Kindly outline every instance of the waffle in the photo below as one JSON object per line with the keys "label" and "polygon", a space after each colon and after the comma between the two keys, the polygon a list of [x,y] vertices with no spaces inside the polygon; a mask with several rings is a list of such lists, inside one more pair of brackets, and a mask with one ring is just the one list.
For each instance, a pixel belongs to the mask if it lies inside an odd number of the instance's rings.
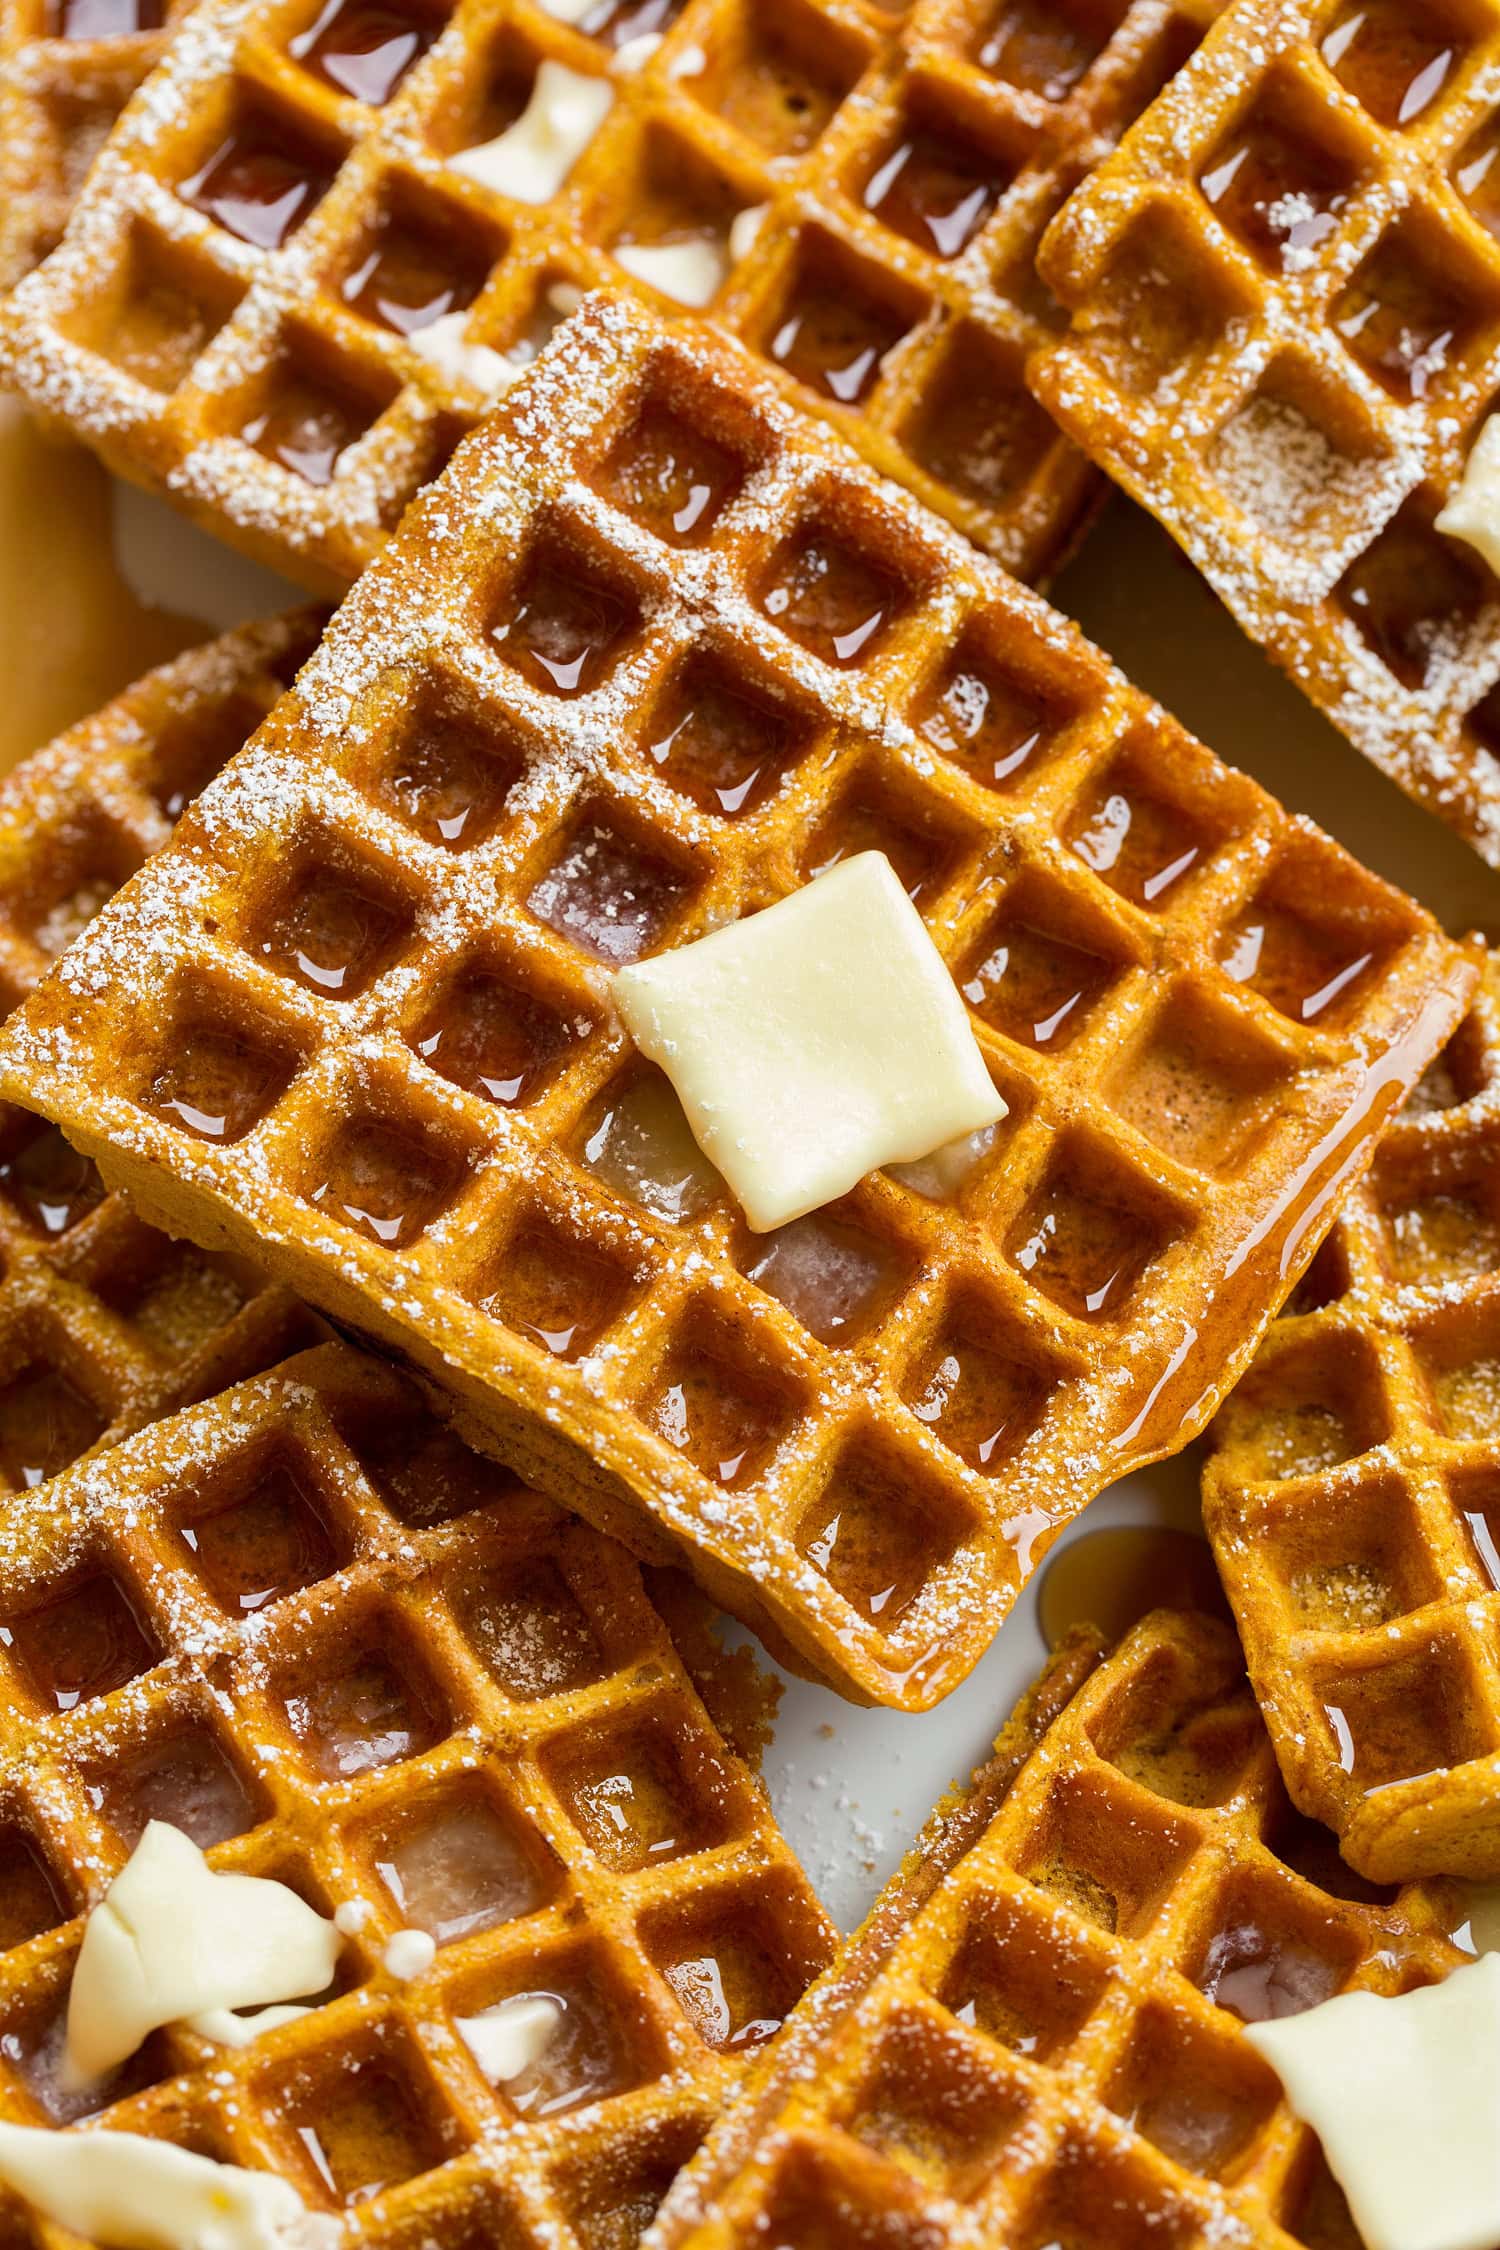
{"label": "waffle", "polygon": [[1500,175],[1495,169],[1500,14],[1449,0],[1239,0],[1190,66],[1074,200],[1049,234],[1040,262],[1050,285],[1074,313],[1073,331],[1032,368],[1035,391],[1064,428],[1166,524],[1239,619],[1370,760],[1500,866],[1500,588],[1473,549],[1436,531],[1500,376]]}
{"label": "waffle", "polygon": [[1293,1815],[1243,1676],[1234,1635],[1216,1621],[1157,1612],[1102,1664],[1055,1719],[1017,1775],[1016,1762],[1066,1672],[1013,1731],[966,1805],[935,1820],[858,1935],[794,2015],[665,2203],[648,2250],[723,2250],[740,2242],[940,2250],[942,2245],[1237,2242],[1331,2250],[1359,2240],[1313,2135],[1293,2118],[1274,2075],[1243,2034],[1242,2020],[1289,2014],[1349,1987],[1391,1993],[1438,1980],[1467,1957],[1449,1938],[1465,1911],[1456,1885],[1379,1893],[1347,1876],[1328,1837]]}
{"label": "waffle", "polygon": [[1500,1878],[1500,1674],[1495,1653],[1500,1596],[1500,1212],[1500,959],[1491,954],[1473,1011],[1382,1142],[1368,1178],[1353,1192],[1291,1305],[1220,1415],[1204,1484],[1205,1517],[1287,1785],[1303,1811],[1335,1827],[1349,1863],[1373,1880],[1394,1881],[1439,1872]]}
{"label": "waffle", "polygon": [[[921,0],[908,14],[869,0],[557,0],[469,0],[450,10],[434,0],[210,0],[116,136],[63,248],[23,297],[5,370],[38,408],[90,440],[119,472],[163,486],[211,526],[322,590],[352,580],[481,408],[468,382],[442,373],[408,341],[435,317],[468,313],[467,337],[524,362],[581,291],[599,285],[637,287],[661,310],[674,305],[610,254],[698,243],[723,266],[711,313],[863,452],[1023,576],[1055,569],[1083,527],[1099,482],[1025,392],[1023,359],[1060,321],[1034,274],[1035,243],[1078,177],[1189,52],[1220,0],[1118,0],[1057,10],[1035,0]],[[453,161],[515,120],[546,62],[613,85],[611,113],[559,191],[537,204],[488,188]],[[229,163],[254,160],[269,140],[276,150],[265,202],[223,224]]]}
{"label": "waffle", "polygon": [[[775,1825],[763,1790],[720,1740],[629,1557],[464,1449],[429,1417],[407,1383],[342,1346],[328,1346],[144,1432],[6,1510],[0,1549],[0,1802],[4,1806],[0,1989],[0,2107],[18,2122],[68,2124],[83,2114],[291,2179],[310,2206],[348,2213],[348,2239],[384,2245],[504,2243],[507,2250],[627,2250],[744,2063],[831,1954],[831,1930]],[[171,2027],[87,2096],[68,2096],[57,2078],[63,2006],[82,1923],[150,1817],[171,1819],[225,1867],[288,1881],[323,1913],[359,1901],[368,1917],[343,1950],[335,1990],[312,2014],[232,2051]],[[482,2078],[452,2020],[534,1990],[555,1993],[568,2012],[553,2046],[505,2096]],[[405,1983],[381,1970],[390,1937],[419,1926],[440,1942],[430,1970]]]}
{"label": "waffle", "polygon": [[[917,1709],[940,1698],[976,1660],[1054,1533],[1098,1488],[1201,1428],[1309,1256],[1377,1129],[1466,1006],[1475,971],[1422,913],[1189,739],[1048,609],[781,404],[740,351],[595,299],[406,521],[261,734],[0,1042],[0,1089],[54,1117],[159,1224],[268,1261],[297,1292],[438,1378],[467,1437],[655,1560],[685,1554],[706,1592],[793,1661],[859,1696]],[[606,970],[788,893],[821,864],[872,845],[888,853],[953,968],[1010,1115],[957,1180],[932,1167],[866,1179],[850,1197],[770,1235],[751,1235],[608,1009]],[[216,1142],[183,1129],[203,1083],[228,1122]]]}
{"label": "waffle", "polygon": [[10,289],[56,247],[87,170],[128,99],[165,50],[167,12],[161,0],[0,0],[0,294]]}
{"label": "waffle", "polygon": [[[113,1442],[156,1415],[260,1370],[311,1340],[318,1324],[283,1291],[270,1286],[245,1261],[211,1257],[159,1236],[127,1211],[55,1129],[14,1108],[0,1106],[0,1494],[36,1485],[82,1453]],[[317,635],[310,617],[235,633],[163,667],[0,781],[0,1015],[14,1008],[124,877],[163,843],[184,803],[258,723]]]}

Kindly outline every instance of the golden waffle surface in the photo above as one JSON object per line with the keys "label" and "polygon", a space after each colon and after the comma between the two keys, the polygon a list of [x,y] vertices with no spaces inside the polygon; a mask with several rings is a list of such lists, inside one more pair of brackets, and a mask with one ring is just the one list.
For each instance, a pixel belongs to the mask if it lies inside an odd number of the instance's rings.
{"label": "golden waffle surface", "polygon": [[[554,14],[532,0],[400,0],[210,0],[125,120],[60,252],[22,299],[6,370],[37,406],[88,438],[120,472],[164,485],[208,523],[323,588],[352,579],[482,406],[480,393],[412,348],[434,317],[467,317],[467,336],[524,361],[584,287],[633,284],[611,249],[697,243],[724,268],[710,311],[867,455],[1025,576],[1053,569],[1083,525],[1098,483],[1026,392],[1021,365],[1061,318],[1034,275],[1040,233],[1084,170],[1189,52],[1219,0],[1109,0],[1057,10],[1041,0],[920,0],[906,15],[860,0],[592,0]],[[534,203],[487,188],[452,161],[517,118],[547,60],[611,86],[611,112],[559,190]]]}
{"label": "golden waffle surface", "polygon": [[1076,198],[1046,240],[1042,270],[1075,317],[1072,333],[1032,369],[1036,391],[1067,430],[1173,532],[1241,621],[1371,760],[1500,866],[1500,587],[1473,549],[1435,530],[1500,380],[1500,208],[1495,67],[1500,51],[1500,10],[1413,0],[1240,0],[1188,68]]}
{"label": "golden waffle surface", "polygon": [[57,245],[87,170],[128,99],[164,51],[166,11],[160,0],[0,0],[0,292],[10,289]]}
{"label": "golden waffle surface", "polygon": [[1474,1010],[1387,1135],[1284,1317],[1220,1415],[1204,1488],[1205,1516],[1288,1786],[1303,1809],[1335,1827],[1350,1863],[1381,1881],[1435,1872],[1500,1876],[1500,1683],[1495,1632],[1500,1616],[1500,1254],[1496,1163],[1500,1153],[1500,965],[1491,954]]}
{"label": "golden waffle surface", "polygon": [[648,2239],[651,2250],[723,2250],[742,2242],[880,2250],[941,2250],[948,2244],[1187,2246],[1235,2241],[1330,2250],[1359,2240],[1313,2135],[1293,2118],[1274,2075],[1243,2036],[1242,2021],[1294,2013],[1349,1988],[1393,1993],[1438,1980],[1467,1957],[1448,1937],[1466,1912],[1457,1885],[1379,1894],[1348,1875],[1327,1837],[1291,1812],[1229,1630],[1207,1619],[1156,1613],[1107,1659],[1055,1719],[1017,1775],[1014,1766],[1069,1676],[1055,1672],[966,1805],[935,1821],[860,1933],[788,2022],[669,2199]]}
{"label": "golden waffle surface", "polygon": [[[344,2211],[361,2242],[628,2250],[741,2066],[829,1957],[832,1935],[753,1778],[718,1736],[630,1558],[463,1448],[425,1413],[408,1384],[343,1347],[329,1346],[148,1430],[7,1509],[0,1530],[0,2105],[12,2120],[63,2125],[84,2114],[290,2178],[311,2207]],[[343,1950],[334,1991],[308,2016],[232,2052],[175,2029],[157,2035],[104,2087],[70,2099],[57,2079],[63,2012],[82,1922],[152,1816],[172,1820],[229,1868],[288,1881],[324,1913],[357,1901],[368,1917]],[[553,1993],[567,2009],[553,2047],[505,2092],[486,2084],[453,2022],[530,1991]],[[382,1969],[385,1946],[399,1928],[423,1928],[439,1942],[431,1969],[404,1983]]]}
{"label": "golden waffle surface", "polygon": [[[55,1130],[20,1110],[0,1105],[0,1494],[33,1487],[92,1447],[113,1441],[155,1415],[265,1367],[312,1338],[318,1323],[242,1261],[212,1257],[159,1235],[106,1194],[96,1172]],[[316,637],[316,621],[300,617],[231,634],[156,671],[0,781],[0,1015],[17,1005],[118,885],[164,842],[183,806],[256,727]]]}
{"label": "golden waffle surface", "polygon": [[[466,1434],[652,1557],[685,1555],[712,1597],[852,1694],[918,1708],[942,1696],[976,1660],[1051,1536],[1100,1486],[1200,1429],[1314,1247],[1378,1127],[1464,1011],[1475,971],[1420,911],[1218,761],[1136,693],[1062,620],[758,386],[745,355],[602,300],[590,306],[421,504],[342,610],[292,694],[5,1034],[3,1091],[50,1114],[159,1224],[272,1263],[280,1279],[439,1379]],[[885,849],[951,964],[1010,1115],[961,1177],[874,1175],[843,1201],[770,1235],[753,1235],[609,1011],[606,971],[783,895],[841,853]]]}

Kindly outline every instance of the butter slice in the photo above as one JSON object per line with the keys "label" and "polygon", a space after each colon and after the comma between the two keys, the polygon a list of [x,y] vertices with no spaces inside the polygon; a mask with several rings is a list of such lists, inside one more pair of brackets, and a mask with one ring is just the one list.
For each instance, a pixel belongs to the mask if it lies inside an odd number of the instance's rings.
{"label": "butter slice", "polygon": [[110,2250],[289,2250],[334,2244],[340,2233],[338,2221],[308,2213],[292,2184],[275,2175],[231,2166],[142,2135],[104,2130],[60,2131],[0,2123],[0,2179],[55,2225]]}
{"label": "butter slice", "polygon": [[335,1927],[286,1886],[273,1880],[211,1871],[197,1845],[171,1825],[153,1820],[101,1903],[89,1915],[69,1996],[63,2075],[71,2086],[87,2083],[123,2062],[156,2027],[214,2011],[286,2001],[320,1991],[332,1976],[342,1941]]}
{"label": "butter slice", "polygon": [[1462,483],[1436,521],[1438,531],[1471,544],[1495,572],[1500,575],[1500,414],[1492,414],[1485,423],[1469,455]]}
{"label": "butter slice", "polygon": [[558,192],[598,130],[615,99],[608,80],[576,72],[551,58],[540,62],[527,108],[507,129],[490,141],[465,150],[452,158],[453,167],[498,193],[528,204],[542,204]]}
{"label": "butter slice", "polygon": [[842,862],[778,904],[672,952],[615,973],[614,999],[638,1045],[670,1077],[699,1145],[724,1175],[755,1230],[771,1230],[839,1197],[879,1166],[916,1161],[1005,1115],[952,977],[884,854],[871,851]]}
{"label": "butter slice", "polygon": [[615,245],[611,254],[626,271],[682,305],[697,308],[705,307],[716,295],[728,270],[725,256],[712,240],[698,238],[676,242]]}
{"label": "butter slice", "polygon": [[564,2005],[549,1994],[518,1995],[476,2016],[455,2018],[455,2026],[487,2080],[503,2085],[520,2077],[540,2059],[555,2038],[564,2016]]}
{"label": "butter slice", "polygon": [[1390,1998],[1362,1992],[1342,1995],[1296,2016],[1247,2027],[1246,2035],[1278,2072],[1295,2113],[1315,2129],[1368,2250],[1492,2250],[1500,2240],[1500,1956],[1488,1955],[1454,1972],[1442,1984]]}

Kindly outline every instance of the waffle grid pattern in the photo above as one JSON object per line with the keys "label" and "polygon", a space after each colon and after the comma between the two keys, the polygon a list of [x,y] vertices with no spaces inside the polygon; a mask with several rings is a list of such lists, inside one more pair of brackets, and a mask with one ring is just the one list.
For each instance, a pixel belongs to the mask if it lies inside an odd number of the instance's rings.
{"label": "waffle grid pattern", "polygon": [[1500,858],[1500,588],[1474,549],[1435,530],[1500,383],[1500,202],[1496,93],[1500,14],[1488,0],[1408,8],[1404,0],[1239,0],[1189,67],[1072,202],[1046,239],[1041,270],[1074,317],[1071,334],[1033,363],[1033,388],[1066,430],[1174,533],[1239,619],[1373,762],[1496,865]]}
{"label": "waffle grid pattern", "polygon": [[165,19],[155,0],[0,0],[0,292],[9,291],[57,245],[90,164],[129,98],[165,50]]}
{"label": "waffle grid pattern", "polygon": [[[376,1333],[446,1385],[465,1434],[657,1560],[683,1549],[706,1591],[790,1654],[866,1698],[930,1703],[972,1665],[1052,1534],[1100,1486],[1200,1428],[1308,1256],[1374,1132],[1466,1006],[1474,970],[1419,911],[1180,732],[1051,612],[783,409],[738,353],[598,300],[470,446],[346,603],[291,697],[6,1035],[5,1089],[54,1117],[159,1224],[274,1261],[279,1276],[346,1326]],[[772,1236],[750,1236],[607,1011],[600,968],[679,941],[794,888],[817,864],[872,843],[890,853],[955,971],[1011,1116],[957,1188],[875,1175],[843,1202]],[[682,492],[695,493],[692,536],[674,540]]]}
{"label": "waffle grid pattern", "polygon": [[[417,354],[407,337],[446,312],[468,313],[467,337],[525,360],[585,288],[633,285],[610,246],[706,243],[725,269],[711,317],[758,347],[803,403],[1023,576],[1057,568],[1097,499],[1098,480],[1026,393],[1022,363],[1060,318],[1035,279],[1036,242],[1080,174],[1190,51],[1218,0],[1109,0],[1055,10],[1035,0],[920,0],[904,21],[872,0],[599,0],[574,25],[529,0],[465,0],[449,14],[430,0],[376,12],[366,0],[217,0],[202,9],[114,140],[64,247],[22,299],[6,370],[35,405],[87,436],[120,471],[159,482],[217,527],[323,589],[352,580],[479,411],[479,394]],[[612,109],[559,191],[535,205],[494,191],[450,162],[515,119],[545,60],[612,84]],[[274,142],[273,209],[249,212],[246,176]],[[729,228],[745,212],[762,214],[750,248]]]}
{"label": "waffle grid pattern", "polygon": [[[241,1261],[214,1258],[156,1234],[105,1192],[92,1165],[72,1151],[57,1131],[17,1108],[0,1110],[0,1493],[33,1486],[96,1445],[109,1444],[156,1415],[266,1367],[313,1339],[319,1323]],[[153,673],[0,781],[0,1013],[8,1013],[40,981],[61,950],[127,875],[163,844],[181,807],[256,727],[317,637],[313,618],[291,618],[230,635]]]}
{"label": "waffle grid pattern", "polygon": [[944,2244],[1004,2242],[1023,2250],[1090,2239],[1181,2246],[1237,2240],[1329,2250],[1359,2238],[1312,2134],[1292,2117],[1274,2076],[1241,2035],[1242,2018],[1303,2008],[1344,1988],[1394,1992],[1437,1981],[1465,1957],[1446,1935],[1463,1909],[1449,1886],[1356,1898],[1328,1838],[1291,1814],[1229,1630],[1209,1620],[1157,1613],[1076,1693],[997,1804],[987,1821],[961,1812],[928,1828],[918,1866],[895,1879],[863,1932],[795,2014],[672,2194],[648,2238],[649,2250],[726,2250],[731,2243],[838,2243],[850,2250],[941,2250]]}
{"label": "waffle grid pattern", "polygon": [[1221,1414],[1203,1488],[1206,1520],[1288,1786],[1306,1812],[1333,1825],[1353,1866],[1381,1881],[1438,1872],[1500,1877],[1500,1666],[1500,1226],[1495,1165],[1500,1145],[1500,967],[1492,954],[1472,1013],[1382,1141],[1369,1176],[1350,1197],[1293,1302]]}
{"label": "waffle grid pattern", "polygon": [[[0,1544],[0,1792],[7,1880],[0,1898],[0,2107],[18,2121],[66,2124],[83,2113],[292,2179],[310,2207],[346,2212],[351,2240],[599,2250],[632,2244],[741,2066],[830,1956],[833,1934],[773,1822],[764,1792],[718,1737],[630,1558],[464,1449],[429,1417],[407,1383],[337,1345],[156,1426],[6,1512]],[[344,1949],[334,1990],[308,2015],[233,2051],[169,2028],[91,2096],[67,2096],[56,2079],[63,2003],[86,1911],[152,1816],[175,1820],[224,1867],[288,1880],[322,1911],[359,1901],[368,1917]],[[452,2022],[521,1991],[564,2000],[564,2023],[547,2055],[505,2094],[488,2086]],[[389,1937],[414,1924],[440,1940],[432,1968],[400,1982],[381,1967]]]}

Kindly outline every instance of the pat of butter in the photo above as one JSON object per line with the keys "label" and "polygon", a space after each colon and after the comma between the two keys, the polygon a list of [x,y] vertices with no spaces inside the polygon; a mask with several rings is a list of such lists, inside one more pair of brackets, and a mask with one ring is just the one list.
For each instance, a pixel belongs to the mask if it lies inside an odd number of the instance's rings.
{"label": "pat of butter", "polygon": [[260,2008],[247,2015],[240,2015],[227,2008],[204,2010],[186,2019],[187,2027],[201,2037],[214,2043],[236,2049],[243,2049],[264,2033],[287,2023],[304,2017],[313,2011],[305,2005],[289,2004]]}
{"label": "pat of butter", "polygon": [[615,245],[611,254],[625,270],[677,302],[696,309],[708,305],[722,284],[728,266],[724,254],[712,240],[700,238],[677,242]]}
{"label": "pat of butter", "polygon": [[556,194],[597,132],[615,99],[608,80],[579,73],[550,58],[540,63],[526,109],[507,129],[490,141],[462,151],[452,159],[453,167],[498,193],[528,204],[541,204]]}
{"label": "pat of butter", "polygon": [[839,1197],[879,1166],[916,1161],[1005,1115],[952,977],[884,854],[872,850],[841,863],[776,905],[669,953],[615,973],[613,994],[637,1045],[668,1074],[700,1146],[726,1178],[755,1230],[769,1231]]}
{"label": "pat of butter", "polygon": [[152,1821],[101,1903],[89,1914],[69,1996],[63,2073],[72,2086],[88,2083],[123,2062],[156,2027],[214,2011],[282,2002],[320,1991],[332,1977],[341,1942],[336,1928],[281,1882],[237,1874],[215,1874],[191,1839],[166,1823]]}
{"label": "pat of butter", "polygon": [[539,2061],[558,2033],[565,2011],[562,2003],[548,1994],[527,1994],[514,1997],[476,2016],[455,2018],[455,2026],[472,2053],[483,2075],[492,2083],[506,2084],[520,2077]]}
{"label": "pat of butter", "polygon": [[139,2134],[101,2130],[66,2132],[0,2123],[0,2180],[61,2229],[111,2250],[294,2250],[334,2244],[341,2233],[338,2221],[308,2213],[292,2184],[277,2176],[231,2166]]}
{"label": "pat of butter", "polygon": [[1500,573],[1500,414],[1492,414],[1485,423],[1469,455],[1461,485],[1435,521],[1439,531],[1472,545],[1495,572]]}
{"label": "pat of butter", "polygon": [[385,1948],[381,1964],[389,1976],[398,1981],[408,1981],[424,1974],[433,1965],[437,1950],[435,1941],[427,1931],[405,1928],[394,1933]]}
{"label": "pat of butter", "polygon": [[1330,2168],[1343,2189],[1367,2250],[1492,2250],[1500,2240],[1500,1956],[1489,1955],[1452,1973],[1444,1983],[1391,1998],[1360,1992],[1342,1995],[1298,2015],[1247,2027],[1246,2036],[1275,2068],[1296,2114],[1318,2133]]}
{"label": "pat of butter", "polygon": [[459,312],[444,315],[406,337],[410,349],[449,380],[463,382],[491,400],[504,393],[521,377],[523,367],[485,344],[466,340],[467,314]]}

